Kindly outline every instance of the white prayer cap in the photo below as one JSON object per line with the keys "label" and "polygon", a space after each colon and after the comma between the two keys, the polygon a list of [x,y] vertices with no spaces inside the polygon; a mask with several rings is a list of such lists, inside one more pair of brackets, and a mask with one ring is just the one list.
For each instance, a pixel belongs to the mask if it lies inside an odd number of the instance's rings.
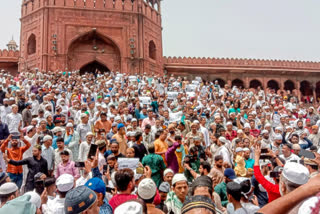
{"label": "white prayer cap", "polygon": [[121,116],[117,116],[115,117],[115,121],[121,120],[120,121],[122,120],[121,117]]}
{"label": "white prayer cap", "polygon": [[271,127],[271,125],[272,124],[268,123],[264,126],[267,127]]}
{"label": "white prayer cap", "polygon": [[56,128],[52,129],[52,131],[54,134],[58,132],[62,132],[63,130],[63,129],[59,127],[54,127]]}
{"label": "white prayer cap", "polygon": [[46,135],[45,137],[44,135],[43,142],[44,142],[48,140],[52,140],[52,137],[50,135]]}
{"label": "white prayer cap", "polygon": [[235,153],[241,152],[244,150],[240,147],[237,147],[235,151],[237,152]]}
{"label": "white prayer cap", "polygon": [[92,132],[88,132],[86,135],[86,137],[91,135],[92,137],[93,135],[93,133]]}
{"label": "white prayer cap", "polygon": [[185,176],[183,175],[185,174],[178,173],[174,175],[172,181],[172,185],[173,185],[178,182],[182,181],[186,181],[187,183],[187,180]]}
{"label": "white prayer cap", "polygon": [[39,194],[35,192],[31,192],[31,191],[24,194],[25,195],[30,195],[31,197],[29,201],[33,204],[38,208],[42,207],[41,206],[41,199]]}
{"label": "white prayer cap", "polygon": [[251,128],[249,123],[245,123],[244,126],[244,128]]}
{"label": "white prayer cap", "polygon": [[167,170],[164,170],[163,175],[164,176],[169,173],[170,173],[174,174],[173,170],[169,168],[165,169]]}
{"label": "white prayer cap", "polygon": [[73,124],[71,123],[67,123],[66,127],[68,128],[72,128],[73,126]]}
{"label": "white prayer cap", "polygon": [[26,133],[30,132],[33,128],[36,128],[34,126],[30,125],[26,128]]}
{"label": "white prayer cap", "polygon": [[74,185],[74,177],[72,175],[68,174],[63,174],[59,176],[56,181],[57,189],[61,192],[66,192],[72,189]]}
{"label": "white prayer cap", "polygon": [[261,134],[269,134],[269,131],[267,130],[262,130]]}
{"label": "white prayer cap", "polygon": [[0,186],[0,195],[5,195],[16,192],[18,190],[18,186],[14,183],[12,182],[8,182],[3,184]]}
{"label": "white prayer cap", "polygon": [[277,130],[282,131],[283,130],[281,126],[278,126],[274,129]]}
{"label": "white prayer cap", "polygon": [[239,134],[243,133],[242,129],[237,130],[237,133]]}
{"label": "white prayer cap", "polygon": [[81,113],[80,117],[81,119],[88,116],[86,113]]}
{"label": "white prayer cap", "polygon": [[219,141],[223,143],[227,143],[228,142],[226,138],[222,136],[218,138]]}
{"label": "white prayer cap", "polygon": [[228,121],[226,124],[226,126],[231,125],[233,125],[231,121]]}
{"label": "white prayer cap", "polygon": [[301,164],[299,163],[291,162],[287,162],[284,167],[282,172],[282,176],[289,181],[293,183],[298,185],[302,185],[308,182],[309,178],[309,172],[307,168]]}
{"label": "white prayer cap", "polygon": [[157,189],[157,187],[153,180],[149,178],[145,178],[139,183],[137,192],[138,192],[139,197],[145,200],[147,200],[153,198],[155,196]]}
{"label": "white prayer cap", "polygon": [[131,214],[143,214],[143,208],[141,204],[141,203],[134,201],[129,201],[120,205],[115,209],[114,214],[122,214],[126,213]]}
{"label": "white prayer cap", "polygon": [[274,138],[276,140],[282,140],[283,139],[281,134],[276,134]]}

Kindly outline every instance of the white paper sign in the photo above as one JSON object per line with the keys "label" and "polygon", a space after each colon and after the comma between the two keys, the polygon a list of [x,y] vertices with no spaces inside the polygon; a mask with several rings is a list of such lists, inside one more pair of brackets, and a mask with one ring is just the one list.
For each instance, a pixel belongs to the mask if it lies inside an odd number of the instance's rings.
{"label": "white paper sign", "polygon": [[178,94],[178,92],[167,92],[168,98],[169,100],[173,100],[177,98]]}
{"label": "white paper sign", "polygon": [[188,92],[195,92],[198,86],[194,84],[189,84],[191,85],[187,85],[186,90]]}
{"label": "white paper sign", "polygon": [[186,92],[186,94],[188,98],[193,97],[195,97],[196,93],[195,95],[195,92]]}
{"label": "white paper sign", "polygon": [[132,169],[134,171],[138,167],[139,163],[139,158],[118,158],[118,169],[122,169],[127,168]]}
{"label": "white paper sign", "polygon": [[181,121],[181,118],[183,113],[184,112],[180,111],[175,113],[170,113],[169,118],[170,116],[170,122],[177,122]]}
{"label": "white paper sign", "polygon": [[151,104],[151,98],[149,97],[139,97],[140,103],[144,105],[144,104],[149,105]]}
{"label": "white paper sign", "polygon": [[129,81],[137,81],[137,76],[129,76]]}

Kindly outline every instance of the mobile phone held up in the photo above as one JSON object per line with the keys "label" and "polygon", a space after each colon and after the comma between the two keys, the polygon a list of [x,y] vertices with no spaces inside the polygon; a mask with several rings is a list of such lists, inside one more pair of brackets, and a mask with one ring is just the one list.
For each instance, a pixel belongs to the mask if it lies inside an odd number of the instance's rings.
{"label": "mobile phone held up", "polygon": [[88,158],[91,159],[91,157],[96,155],[96,153],[98,146],[94,144],[92,144],[91,143],[90,148],[88,155]]}
{"label": "mobile phone held up", "polygon": [[85,163],[83,162],[75,162],[75,167],[82,168],[80,167],[85,167]]}

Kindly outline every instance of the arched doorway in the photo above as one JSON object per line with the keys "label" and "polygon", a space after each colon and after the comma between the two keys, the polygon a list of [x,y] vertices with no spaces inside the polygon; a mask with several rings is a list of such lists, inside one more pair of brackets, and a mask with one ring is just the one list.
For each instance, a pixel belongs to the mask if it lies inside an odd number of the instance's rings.
{"label": "arched doorway", "polygon": [[279,91],[279,87],[278,82],[277,82],[274,80],[270,80],[269,82],[268,80],[267,87],[274,90],[275,90],[276,93],[278,89]]}
{"label": "arched doorway", "polygon": [[[67,58],[68,62],[68,70],[78,70],[82,67],[82,71],[84,66],[89,65],[93,68],[99,68],[105,70],[101,65],[114,72],[121,71],[121,55],[120,50],[113,40],[95,30],[93,30],[78,37],[69,45]],[[86,69],[90,69],[87,66]]]}
{"label": "arched doorway", "polygon": [[94,61],[88,64],[83,66],[80,70],[80,75],[82,75],[86,73],[94,73],[95,75],[99,73],[110,72],[110,71],[106,66],[101,63],[97,61]]}
{"label": "arched doorway", "polygon": [[238,79],[234,79],[232,82],[232,87],[235,86],[237,86],[239,88],[244,88],[244,82],[242,80]]}
{"label": "arched doorway", "polygon": [[320,102],[320,82],[319,80],[316,84],[316,96],[317,102]]}
{"label": "arched doorway", "polygon": [[289,90],[291,92],[295,89],[295,85],[293,81],[289,80],[288,80],[284,82],[284,90],[287,90],[285,91]]}
{"label": "arched doorway", "polygon": [[218,83],[222,89],[225,85],[225,81],[222,79],[218,78],[213,82],[218,81]]}
{"label": "arched doorway", "polygon": [[311,83],[308,81],[305,80],[301,82],[300,85],[300,92],[301,92],[303,96],[312,96],[313,94]]}
{"label": "arched doorway", "polygon": [[256,89],[260,86],[262,89],[262,83],[258,80],[254,79],[256,80],[251,80],[249,86],[249,88],[255,88]]}

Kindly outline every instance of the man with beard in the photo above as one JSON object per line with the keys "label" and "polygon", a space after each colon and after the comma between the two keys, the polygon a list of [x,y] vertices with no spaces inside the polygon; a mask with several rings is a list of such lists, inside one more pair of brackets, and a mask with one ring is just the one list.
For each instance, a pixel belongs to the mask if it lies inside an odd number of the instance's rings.
{"label": "man with beard", "polygon": [[116,159],[123,157],[126,157],[121,153],[119,151],[119,143],[115,140],[117,139],[111,139],[110,142],[110,150],[109,150],[104,153],[105,158],[107,159],[109,155],[113,154]]}
{"label": "man with beard", "polygon": [[199,137],[200,139],[201,145],[203,145],[204,141],[204,137],[202,133],[199,131],[198,130],[198,124],[193,122],[191,125],[191,132],[190,132],[186,135],[187,141],[186,139],[187,144],[189,147],[190,148],[194,146],[194,141],[195,137]]}
{"label": "man with beard", "polygon": [[208,176],[209,172],[210,174],[211,168],[211,167],[209,163],[205,161],[204,161],[200,163],[199,171],[201,176]]}
{"label": "man with beard", "polygon": [[[18,146],[18,139],[12,139],[12,135],[8,135],[10,136],[5,140],[1,146],[1,150],[3,154],[5,154],[7,150],[7,158],[11,159],[15,161],[19,161],[22,159],[23,153],[29,149],[31,145],[28,141],[24,139],[23,135],[20,136],[20,140],[24,141],[25,146],[19,147]],[[7,172],[12,182],[16,183],[19,188],[21,187],[23,178],[22,171],[23,173],[22,168],[21,166],[16,166],[8,163]],[[8,143],[10,142],[11,144],[11,148],[8,148]]]}
{"label": "man with beard", "polygon": [[0,115],[2,122],[7,124],[8,123],[7,120],[7,115],[11,113],[12,112],[12,108],[13,107],[9,106],[9,99],[6,98],[2,101],[4,102],[3,106],[0,106]]}
{"label": "man with beard", "polygon": [[223,157],[220,155],[218,155],[214,157],[215,161],[214,165],[211,170],[209,174],[210,177],[212,177],[215,184],[218,184],[222,182],[224,177],[224,172],[223,161]]}
{"label": "man with beard", "polygon": [[134,191],[135,187],[134,177],[134,173],[131,169],[125,168],[127,169],[122,169],[116,172],[115,177],[115,181],[117,186],[118,194],[114,195],[109,202],[109,203],[113,210],[114,210],[120,205],[129,200],[138,198],[137,197],[137,195],[133,195],[132,192]]}
{"label": "man with beard", "polygon": [[320,141],[320,136],[319,127],[317,125],[313,125],[312,128],[312,132],[308,137],[308,138],[313,144],[315,146],[319,147]]}
{"label": "man with beard", "polygon": [[41,146],[39,145],[35,145],[32,150],[32,153],[33,157],[29,157],[25,159],[17,161],[13,160],[11,160],[6,157],[5,158],[8,163],[16,166],[27,165],[28,167],[28,172],[25,189],[25,192],[32,191],[34,188],[34,178],[36,174],[40,172],[46,174],[41,177],[41,179],[45,179],[48,174],[48,169],[47,162],[41,155]]}
{"label": "man with beard", "polygon": [[[286,163],[281,174],[280,178],[280,182],[279,189],[281,196],[283,196],[293,191],[300,186],[308,182],[309,178],[309,172],[307,168],[301,164],[292,162],[287,162],[289,163]],[[290,210],[289,214],[298,213],[298,209],[299,209],[303,202],[302,203],[296,204],[296,206]]]}
{"label": "man with beard", "polygon": [[269,131],[267,130],[262,130],[261,134],[262,136],[261,143],[261,147],[263,148],[267,148],[267,146],[271,144],[271,142],[269,136]]}

